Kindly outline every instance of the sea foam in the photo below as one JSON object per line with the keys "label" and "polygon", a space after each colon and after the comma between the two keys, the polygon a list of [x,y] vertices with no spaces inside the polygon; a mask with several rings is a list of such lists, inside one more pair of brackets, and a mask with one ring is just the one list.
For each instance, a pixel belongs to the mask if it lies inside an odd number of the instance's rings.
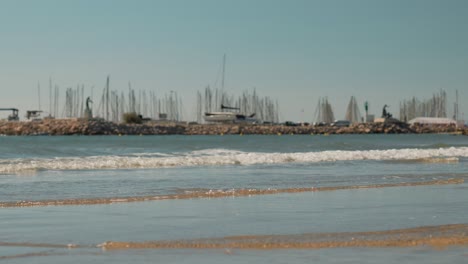
{"label": "sea foam", "polygon": [[385,161],[445,162],[452,163],[462,157],[468,157],[468,147],[451,147],[449,148],[427,149],[397,149],[354,151],[343,151],[339,150],[311,152],[273,153],[251,152],[223,149],[209,149],[189,152],[173,153],[135,153],[125,156],[98,156],[76,157],[61,157],[50,159],[41,158],[19,159],[6,159],[0,160],[0,174],[11,174],[31,171],[46,170],[88,170],[111,169],[136,169],[178,167],[209,166],[238,165],[273,164],[298,163],[312,163],[346,161],[360,161],[364,160]]}

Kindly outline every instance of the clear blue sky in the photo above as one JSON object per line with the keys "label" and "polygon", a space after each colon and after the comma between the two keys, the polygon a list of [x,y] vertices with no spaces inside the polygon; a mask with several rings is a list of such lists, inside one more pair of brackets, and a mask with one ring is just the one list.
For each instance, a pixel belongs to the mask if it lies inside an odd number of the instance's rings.
{"label": "clear blue sky", "polygon": [[332,104],[337,118],[343,118],[351,94],[357,97],[362,113],[364,100],[370,101],[370,112],[380,115],[383,104],[390,104],[389,111],[397,115],[399,101],[415,96],[424,99],[443,88],[448,92],[449,115],[452,115],[455,90],[459,89],[461,109],[468,117],[468,0],[325,0],[321,1],[307,0],[148,0],[127,1],[111,0],[0,0],[0,107],[18,107],[24,117],[25,110],[38,107],[37,82],[42,86],[42,108],[48,110],[48,77],[62,88],[62,97],[65,88],[85,84],[87,94],[91,93],[90,87],[94,86],[95,98],[105,84],[106,75],[111,75],[111,89],[127,91],[129,80],[136,89],[155,90],[160,96],[172,90],[182,96],[187,117],[195,108],[196,91],[215,81],[223,54],[227,53],[226,89],[235,95],[254,87],[262,95],[278,99],[281,109],[281,120],[312,121],[318,98],[327,96]]}

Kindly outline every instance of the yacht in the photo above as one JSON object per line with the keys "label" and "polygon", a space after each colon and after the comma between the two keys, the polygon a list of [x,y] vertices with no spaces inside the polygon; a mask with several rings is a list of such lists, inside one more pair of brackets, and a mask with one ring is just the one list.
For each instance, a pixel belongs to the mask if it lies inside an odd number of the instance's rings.
{"label": "yacht", "polygon": [[[224,123],[255,123],[258,121],[255,117],[255,113],[248,115],[230,111],[224,111],[220,112],[205,112],[204,116],[204,120],[207,122]],[[239,108],[230,107],[222,105],[221,104],[221,109],[239,110]]]}

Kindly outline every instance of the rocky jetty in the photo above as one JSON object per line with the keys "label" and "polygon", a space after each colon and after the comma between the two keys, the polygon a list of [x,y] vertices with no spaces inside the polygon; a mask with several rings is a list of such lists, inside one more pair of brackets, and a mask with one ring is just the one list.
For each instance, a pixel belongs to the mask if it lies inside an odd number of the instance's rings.
{"label": "rocky jetty", "polygon": [[433,126],[415,125],[411,126],[404,123],[366,123],[358,124],[347,127],[325,126],[300,126],[236,124],[193,124],[169,122],[163,123],[155,122],[151,122],[143,124],[119,124],[98,119],[43,119],[45,120],[22,122],[0,121],[0,134],[3,135],[228,135],[232,134],[247,135],[291,135],[322,134],[326,135],[337,134],[408,134],[445,133],[468,135],[468,128],[458,128],[454,126]]}
{"label": "rocky jetty", "polygon": [[184,134],[185,129],[184,126],[172,124],[156,125],[126,124],[119,124],[105,121],[101,119],[93,119],[89,120],[85,119],[45,119],[40,121],[18,122],[14,122],[0,121],[0,134],[7,135],[141,135],[155,135],[178,134]]}

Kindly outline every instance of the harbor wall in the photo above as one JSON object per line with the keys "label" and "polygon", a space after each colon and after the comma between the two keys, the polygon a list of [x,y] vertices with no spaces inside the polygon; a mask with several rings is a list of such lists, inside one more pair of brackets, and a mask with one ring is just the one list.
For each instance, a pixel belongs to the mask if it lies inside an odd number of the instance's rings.
{"label": "harbor wall", "polygon": [[274,125],[246,124],[193,124],[169,122],[162,123],[130,124],[119,124],[98,119],[94,120],[78,119],[43,119],[45,120],[21,122],[0,121],[0,135],[228,135],[233,134],[248,135],[252,134],[257,135],[323,134],[413,134],[436,133],[448,133],[468,135],[468,128],[457,128],[456,126],[440,125],[410,125],[403,123],[364,123],[353,125],[346,127],[322,126],[296,126]]}

